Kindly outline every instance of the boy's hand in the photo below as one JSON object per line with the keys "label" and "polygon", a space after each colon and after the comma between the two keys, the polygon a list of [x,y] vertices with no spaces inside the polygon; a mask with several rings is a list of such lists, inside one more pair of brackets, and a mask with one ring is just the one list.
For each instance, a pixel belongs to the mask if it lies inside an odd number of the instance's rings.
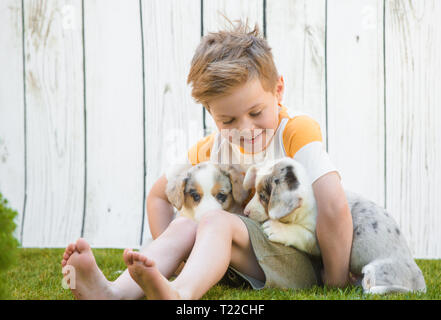
{"label": "boy's hand", "polygon": [[345,194],[340,181],[339,175],[335,172],[330,172],[317,179],[313,184],[313,188],[318,210],[316,231],[324,265],[323,280],[324,284],[331,286],[343,287],[347,285],[349,280],[349,270],[353,231],[352,218],[347,202]]}
{"label": "boy's hand", "polygon": [[[350,272],[349,273],[348,280],[350,285],[358,285],[362,278],[362,276],[356,275]],[[322,280],[324,284],[328,284],[330,281],[327,275],[325,274],[325,270],[323,269],[322,268],[321,273]]]}

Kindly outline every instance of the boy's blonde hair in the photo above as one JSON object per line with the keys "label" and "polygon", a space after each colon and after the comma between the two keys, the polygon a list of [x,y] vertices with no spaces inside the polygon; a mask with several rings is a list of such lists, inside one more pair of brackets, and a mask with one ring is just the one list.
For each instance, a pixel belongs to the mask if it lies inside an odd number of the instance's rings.
{"label": "boy's blonde hair", "polygon": [[269,45],[264,37],[261,36],[257,22],[254,29],[250,31],[248,27],[248,19],[245,24],[241,20],[237,20],[239,23],[236,27],[227,19],[234,28],[231,30],[224,30],[217,32],[211,32],[203,37],[193,57],[189,74],[187,80],[187,84],[192,84],[192,95],[196,102],[200,103],[209,110],[208,102],[213,99],[228,95],[233,89],[240,85],[244,84],[249,80],[258,77],[264,90],[274,93],[278,78],[278,74]]}

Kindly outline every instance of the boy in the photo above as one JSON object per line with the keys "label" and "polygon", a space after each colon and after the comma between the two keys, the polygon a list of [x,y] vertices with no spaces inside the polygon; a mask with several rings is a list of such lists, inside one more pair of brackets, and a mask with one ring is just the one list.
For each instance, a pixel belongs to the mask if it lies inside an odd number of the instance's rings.
{"label": "boy", "polygon": [[[267,151],[271,151],[273,157],[289,156],[294,157],[305,166],[312,181],[318,209],[317,236],[322,255],[324,269],[322,273],[324,283],[331,286],[345,286],[349,279],[349,261],[352,238],[352,219],[340,181],[339,175],[323,148],[319,124],[307,116],[289,117],[286,109],[281,104],[284,88],[283,77],[278,75],[268,44],[259,34],[257,25],[251,33],[241,23],[234,30],[208,34],[202,40],[193,58],[188,82],[193,84],[192,96],[209,111],[219,130],[234,129],[248,133],[250,137],[241,139],[239,146],[227,141],[218,133],[214,133],[198,142],[189,152],[189,163],[194,164],[204,161],[217,159],[224,146],[240,159],[251,156],[253,160],[268,156]],[[218,210],[207,212],[198,223],[183,217],[173,218],[173,209],[165,195],[167,179],[164,174],[153,186],[147,198],[147,208],[150,227],[154,241],[139,253],[126,249],[123,256],[128,269],[114,282],[109,282],[98,268],[89,246],[83,238],[68,246],[62,260],[62,267],[68,265],[75,268],[75,289],[71,290],[78,299],[138,299],[145,296],[149,299],[198,299],[223,277],[229,267],[254,288],[271,287],[306,287],[318,282],[313,265],[305,255],[295,249],[268,242],[257,223],[245,217]],[[185,266],[173,282],[167,281],[185,259]],[[243,149],[244,143],[254,151],[250,154]],[[253,147],[259,145],[265,148],[256,151]]]}

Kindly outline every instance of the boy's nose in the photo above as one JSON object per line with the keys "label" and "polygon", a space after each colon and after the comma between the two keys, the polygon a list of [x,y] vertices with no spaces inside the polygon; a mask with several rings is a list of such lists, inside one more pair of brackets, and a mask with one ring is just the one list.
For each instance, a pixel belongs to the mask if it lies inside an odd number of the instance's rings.
{"label": "boy's nose", "polygon": [[248,119],[242,119],[242,122],[241,120],[237,129],[240,131],[243,131],[248,133],[248,134],[252,132],[252,131],[256,129],[256,127],[253,122]]}

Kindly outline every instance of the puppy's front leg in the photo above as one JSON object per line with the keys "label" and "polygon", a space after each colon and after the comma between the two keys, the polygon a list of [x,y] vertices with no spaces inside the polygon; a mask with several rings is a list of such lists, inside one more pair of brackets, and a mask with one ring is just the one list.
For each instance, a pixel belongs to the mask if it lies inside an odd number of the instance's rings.
{"label": "puppy's front leg", "polygon": [[276,220],[268,220],[262,224],[263,230],[266,235],[267,235],[269,240],[275,242],[283,244],[288,246],[292,246],[306,253],[318,256],[320,253],[315,235],[312,232],[301,225],[295,224],[285,224],[280,222]]}

